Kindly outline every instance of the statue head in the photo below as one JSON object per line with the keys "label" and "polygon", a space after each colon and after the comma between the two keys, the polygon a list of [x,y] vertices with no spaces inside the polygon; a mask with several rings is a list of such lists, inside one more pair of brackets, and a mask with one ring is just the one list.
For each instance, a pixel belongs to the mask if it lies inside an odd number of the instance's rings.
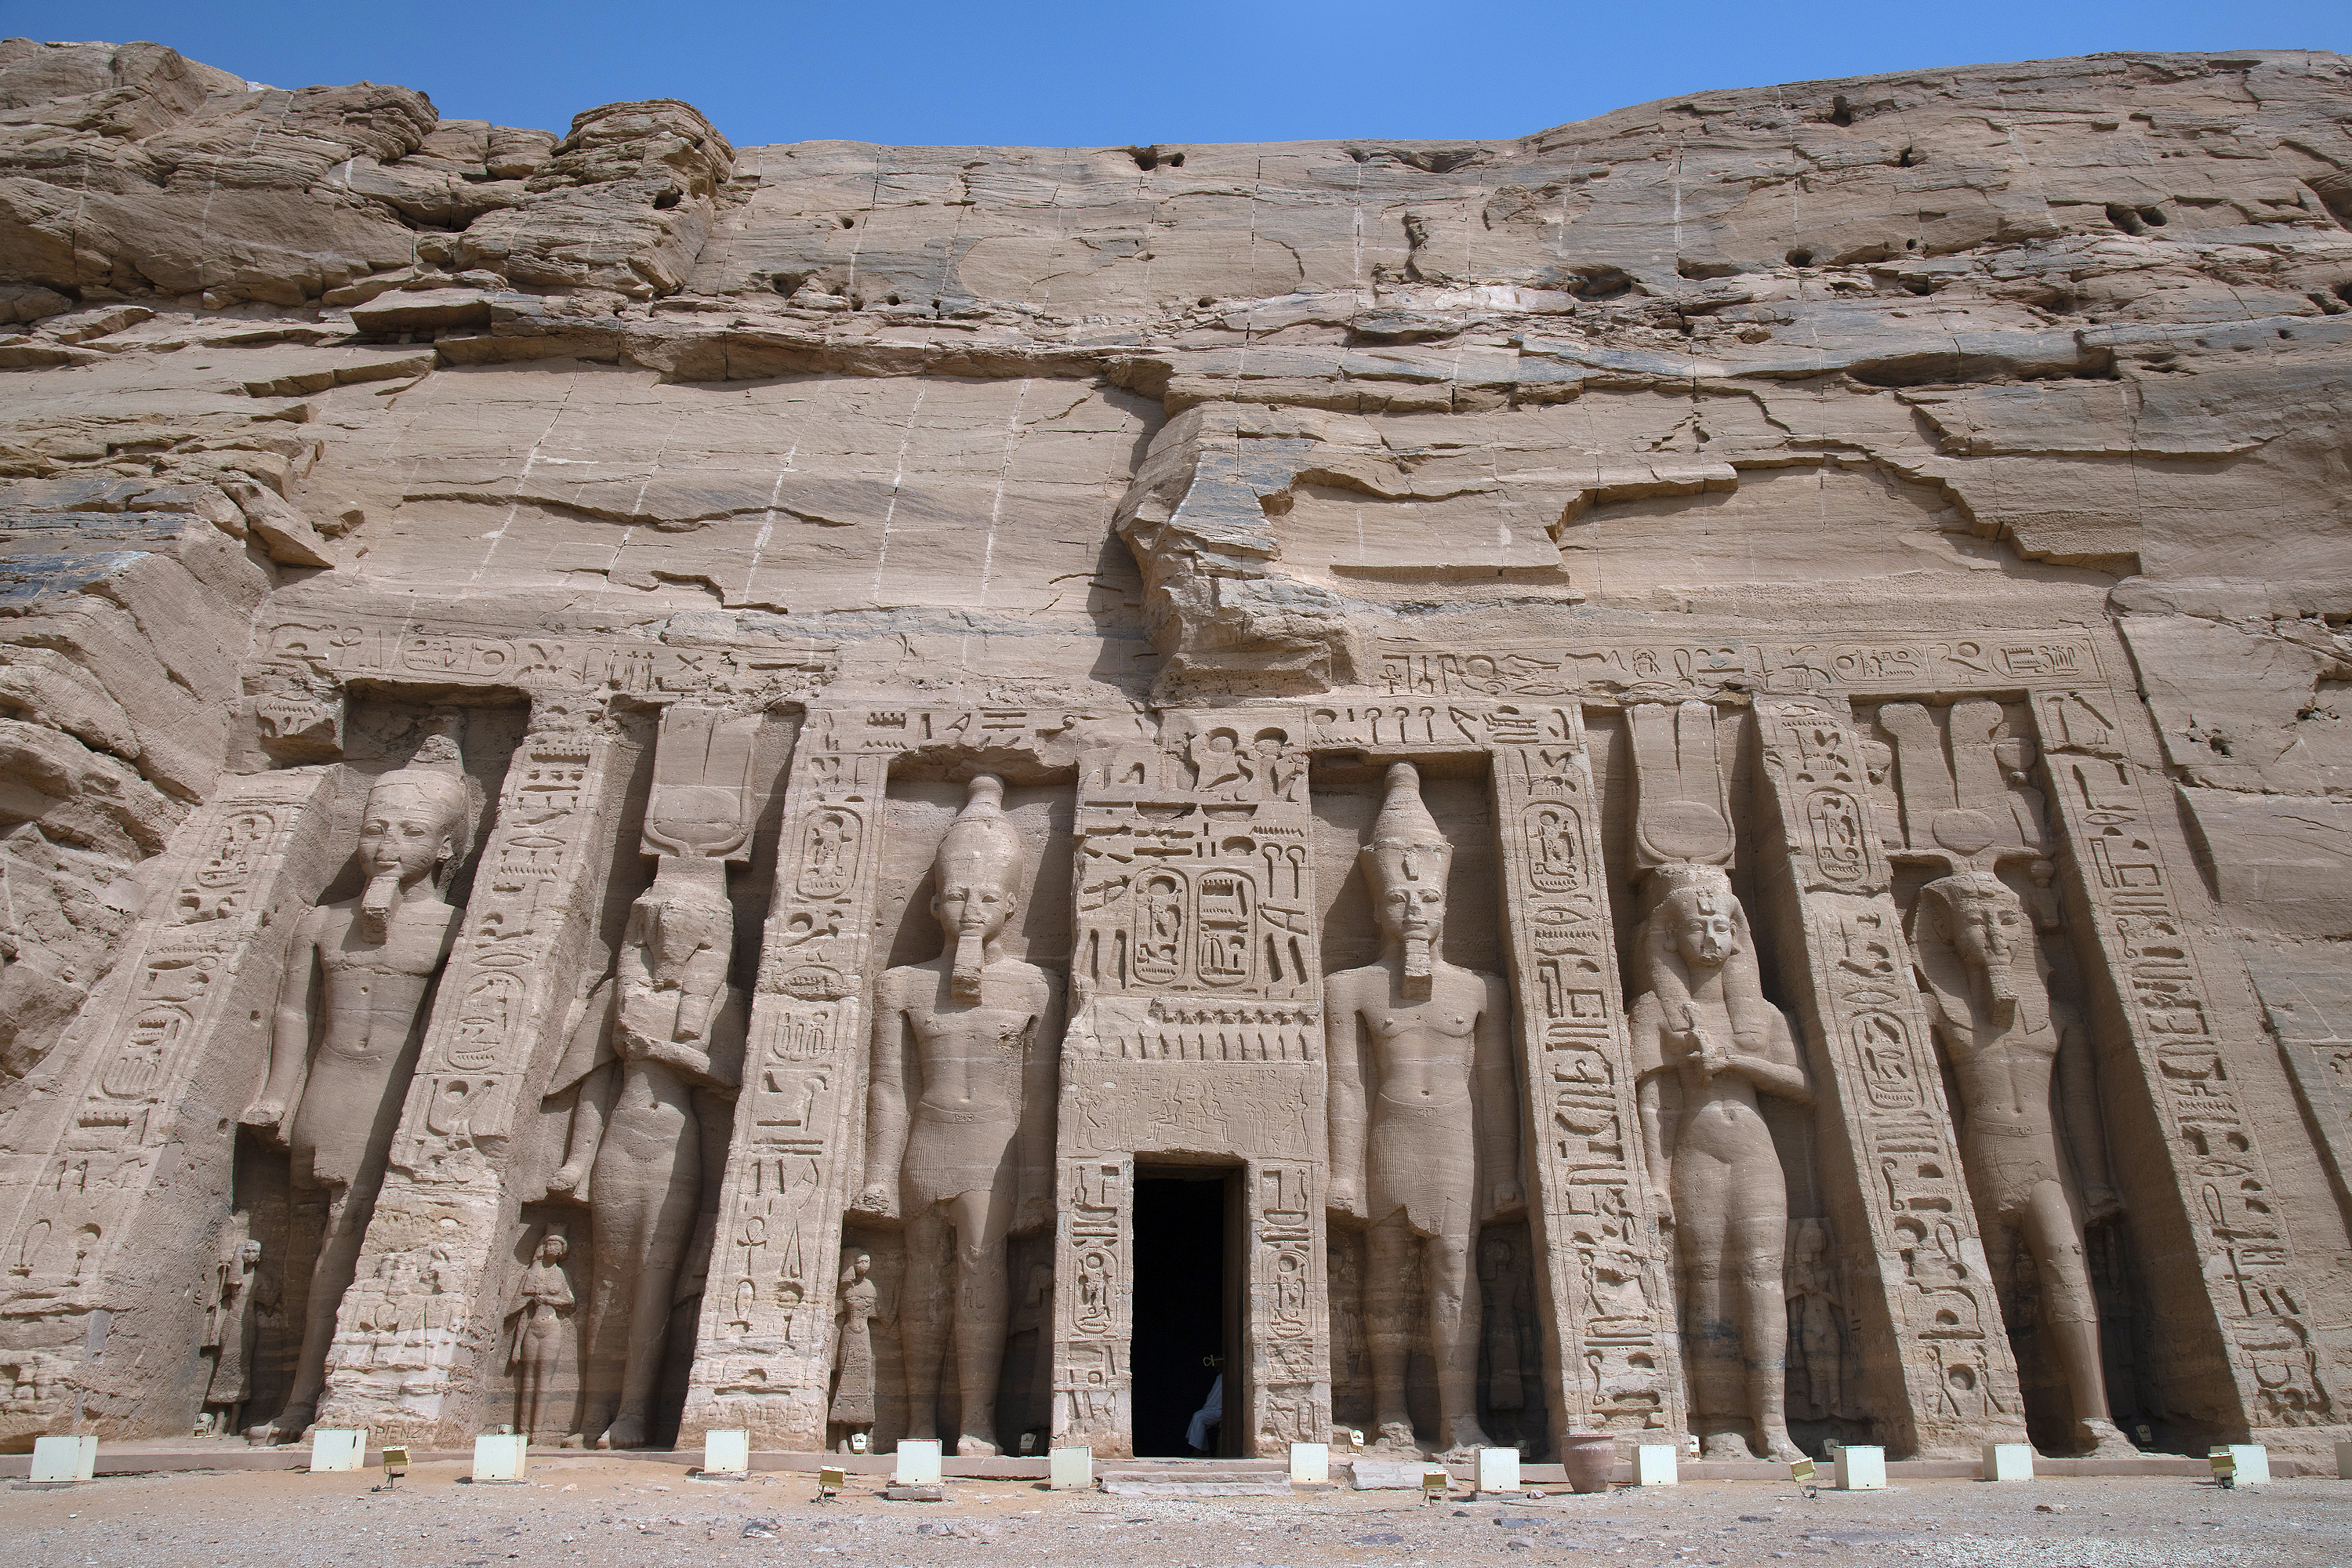
{"label": "statue head", "polygon": [[871,1267],[871,1258],[869,1254],[860,1251],[849,1255],[839,1282],[844,1286],[851,1285],[863,1279],[869,1273]]}
{"label": "statue head", "polygon": [[2030,919],[2019,896],[1996,876],[1969,869],[1934,880],[1920,889],[1916,917],[1923,926],[1916,940],[1946,945],[1963,966],[1979,1004],[1995,1022],[2006,1026],[2014,1019],[2019,996],[2011,968],[2021,957],[2031,962],[2035,956]]}
{"label": "statue head", "polygon": [[543,1237],[537,1250],[537,1256],[540,1262],[546,1264],[561,1264],[568,1255],[568,1240],[562,1234],[550,1233]]}
{"label": "statue head", "polygon": [[1373,825],[1370,840],[1360,852],[1376,902],[1375,910],[1384,939],[1402,944],[1404,957],[1404,995],[1409,999],[1425,999],[1430,994],[1432,966],[1443,931],[1452,847],[1423,802],[1417,768],[1401,761],[1388,769],[1385,798]]}
{"label": "statue head", "polygon": [[257,1267],[262,1255],[262,1245],[257,1240],[248,1238],[238,1245],[236,1256],[240,1263],[247,1268]]}
{"label": "statue head", "polygon": [[426,738],[408,765],[382,774],[369,792],[362,821],[358,853],[370,879],[362,909],[375,940],[382,940],[383,926],[398,898],[430,877],[436,880],[456,857],[467,814],[463,763],[455,742],[444,734]]}
{"label": "statue head", "polygon": [[664,856],[653,886],[635,902],[628,939],[644,949],[657,988],[679,985],[686,965],[703,951],[729,952],[733,939],[734,911],[726,896],[724,860],[700,856]]}
{"label": "statue head", "polygon": [[1669,890],[1651,918],[1661,922],[1667,938],[1691,972],[1722,967],[1746,948],[1747,918],[1721,867],[1688,865],[1661,868],[1657,874],[1668,879]]}
{"label": "statue head", "polygon": [[967,804],[949,827],[937,851],[932,911],[954,947],[953,994],[961,1000],[978,1001],[988,944],[1003,931],[1015,910],[1024,857],[1021,837],[1003,811],[1003,782],[994,775],[980,774],[969,785]]}

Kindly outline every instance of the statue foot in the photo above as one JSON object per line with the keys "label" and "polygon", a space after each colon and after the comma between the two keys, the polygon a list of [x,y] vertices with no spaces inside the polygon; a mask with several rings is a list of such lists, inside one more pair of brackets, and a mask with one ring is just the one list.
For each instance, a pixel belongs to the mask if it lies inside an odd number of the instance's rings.
{"label": "statue foot", "polygon": [[2076,1457],[2105,1458],[2137,1458],[2141,1451],[2110,1419],[2093,1417],[2077,1422],[2078,1435],[2089,1446],[2080,1447]]}
{"label": "statue foot", "polygon": [[1490,1439],[1475,1417],[1456,1417],[1450,1425],[1453,1444],[1437,1457],[1448,1462],[1469,1462],[1475,1459],[1476,1449],[1493,1446]]}
{"label": "statue foot", "polygon": [[959,1434],[955,1446],[955,1455],[959,1458],[997,1457],[1003,1451],[992,1438],[970,1433]]}
{"label": "statue foot", "polygon": [[314,1421],[315,1412],[310,1406],[289,1406],[268,1423],[248,1428],[246,1435],[249,1442],[266,1445],[278,1445],[297,1441]]}
{"label": "statue foot", "polygon": [[624,1415],[615,1418],[596,1442],[598,1448],[635,1448],[646,1446],[647,1440],[643,1418],[633,1415]]}
{"label": "statue foot", "polygon": [[1767,1458],[1783,1463],[1794,1463],[1809,1457],[1795,1443],[1785,1426],[1775,1425],[1764,1426],[1762,1446]]}
{"label": "statue foot", "polygon": [[1734,1431],[1706,1433],[1702,1437],[1702,1458],[1710,1460],[1751,1460],[1756,1457],[1744,1433]]}
{"label": "statue foot", "polygon": [[586,1447],[586,1440],[583,1433],[573,1432],[565,1435],[560,1441],[560,1447],[570,1449],[581,1449]]}
{"label": "statue foot", "polygon": [[1379,1456],[1393,1458],[1421,1458],[1423,1455],[1410,1422],[1391,1421],[1381,1424],[1374,1441],[1367,1445],[1367,1451]]}

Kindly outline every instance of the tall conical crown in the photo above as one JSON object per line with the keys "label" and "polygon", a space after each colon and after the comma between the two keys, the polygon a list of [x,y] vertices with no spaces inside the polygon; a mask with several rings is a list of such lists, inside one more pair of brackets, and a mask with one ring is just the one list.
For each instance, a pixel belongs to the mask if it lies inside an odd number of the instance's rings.
{"label": "tall conical crown", "polygon": [[1000,777],[981,773],[970,783],[967,803],[940,840],[935,863],[942,886],[951,879],[984,879],[1010,889],[1018,880],[1023,851],[1021,836],[1001,809],[1004,786]]}
{"label": "tall conical crown", "polygon": [[1372,828],[1371,842],[1374,847],[1408,844],[1444,847],[1450,855],[1450,847],[1422,798],[1418,771],[1410,762],[1397,762],[1388,769],[1385,797]]}

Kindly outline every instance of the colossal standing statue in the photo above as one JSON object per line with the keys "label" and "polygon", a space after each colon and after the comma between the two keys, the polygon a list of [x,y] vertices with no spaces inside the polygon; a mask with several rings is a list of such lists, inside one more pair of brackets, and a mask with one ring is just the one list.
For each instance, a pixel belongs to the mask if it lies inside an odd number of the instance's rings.
{"label": "colossal standing statue", "polygon": [[[1507,1037],[1512,1002],[1501,977],[1447,963],[1441,948],[1452,847],[1423,804],[1414,766],[1401,762],[1389,768],[1385,799],[1361,856],[1383,938],[1378,962],[1328,976],[1331,1208],[1370,1222],[1362,1309],[1372,1373],[1379,1448],[1419,1454],[1406,1399],[1406,1372],[1413,1340],[1425,1319],[1440,1384],[1441,1447],[1457,1454],[1487,1443],[1476,1414],[1480,1293],[1474,1242],[1482,1221],[1523,1206],[1517,1114]],[[1423,1254],[1425,1301],[1412,1293],[1416,1252]]]}
{"label": "colossal standing statue", "polygon": [[586,1353],[589,1388],[580,1440],[598,1447],[632,1448],[647,1444],[676,1289],[697,1228],[710,1156],[724,1139],[705,1140],[698,1089],[732,1089],[740,1080],[743,1026],[740,992],[728,984],[734,922],[721,859],[664,856],[653,887],[633,905],[617,963],[617,1024],[593,1037],[603,1047],[580,1081],[564,1164],[548,1183],[551,1195],[569,1194],[588,1204],[593,1224]]}
{"label": "colossal standing statue", "polygon": [[1786,1426],[1787,1304],[1782,1273],[1789,1215],[1785,1176],[1759,1099],[1759,1091],[1809,1106],[1811,1090],[1786,1019],[1763,994],[1745,913],[1720,868],[1685,863],[1657,869],[1665,892],[1636,937],[1637,982],[1647,987],[1630,1015],[1644,1145],[1657,1212],[1675,1228],[1692,1424],[1709,1458],[1748,1458],[1750,1439],[1768,1458],[1801,1458]]}
{"label": "colossal standing statue", "polygon": [[408,766],[383,774],[367,796],[358,852],[370,883],[360,897],[314,908],[299,921],[275,1017],[267,1079],[241,1121],[286,1140],[299,1215],[317,1225],[320,1236],[294,1382],[286,1409],[249,1436],[264,1441],[289,1441],[312,1424],[340,1303],[351,1282],[385,1170],[421,1038],[426,999],[453,943],[459,915],[443,898],[444,873],[458,858],[467,813],[463,764],[454,740],[438,734],[425,740]]}
{"label": "colossal standing statue", "polygon": [[[1968,1184],[2011,1321],[2016,1321],[2016,1250],[2021,1242],[2032,1258],[2057,1364],[2068,1390],[2079,1445],[2095,1455],[2130,1457],[2138,1452],[2110,1418],[2101,1356],[2097,1310],[2084,1258],[2084,1226],[2119,1212],[2110,1181],[2090,1057],[2079,1027],[2053,1014],[2048,988],[2049,970],[2022,900],[1998,876],[1965,869],[1922,887],[1913,912],[1911,936],[1934,1027],[1958,1084],[1961,1152]],[[2053,1111],[2053,1076],[2074,1161],[2062,1154]]]}
{"label": "colossal standing statue", "polygon": [[1009,1310],[1007,1236],[1047,1223],[1053,1100],[1063,1016],[1060,984],[1046,970],[1003,954],[1000,939],[1015,908],[1024,858],[1020,836],[1002,811],[1003,782],[984,773],[971,782],[967,805],[947,831],[937,853],[932,910],[947,940],[944,952],[928,963],[889,969],[879,985],[873,1049],[866,1179],[857,1209],[877,1217],[904,1216],[907,1269],[898,1317],[909,1404],[908,1437],[934,1438],[942,1364],[952,1336],[961,1394],[960,1457],[998,1454],[994,1414]]}
{"label": "colossal standing statue", "polygon": [[551,1231],[542,1237],[518,1289],[511,1343],[511,1361],[516,1381],[516,1429],[530,1438],[549,1429],[544,1419],[551,1379],[560,1363],[562,1342],[576,1301],[564,1264],[570,1246],[562,1233]]}

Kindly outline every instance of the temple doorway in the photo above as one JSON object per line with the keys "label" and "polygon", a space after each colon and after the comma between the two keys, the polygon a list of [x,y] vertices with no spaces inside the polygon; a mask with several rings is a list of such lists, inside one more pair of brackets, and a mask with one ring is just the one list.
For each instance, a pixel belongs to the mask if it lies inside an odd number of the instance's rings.
{"label": "temple doorway", "polygon": [[[1138,1163],[1135,1205],[1135,1286],[1131,1352],[1134,1453],[1139,1458],[1233,1456],[1244,1451],[1244,1407],[1238,1373],[1240,1193],[1238,1167],[1184,1165],[1151,1166]],[[1222,1392],[1223,1422],[1194,1427],[1194,1417],[1212,1403],[1212,1392]]]}

